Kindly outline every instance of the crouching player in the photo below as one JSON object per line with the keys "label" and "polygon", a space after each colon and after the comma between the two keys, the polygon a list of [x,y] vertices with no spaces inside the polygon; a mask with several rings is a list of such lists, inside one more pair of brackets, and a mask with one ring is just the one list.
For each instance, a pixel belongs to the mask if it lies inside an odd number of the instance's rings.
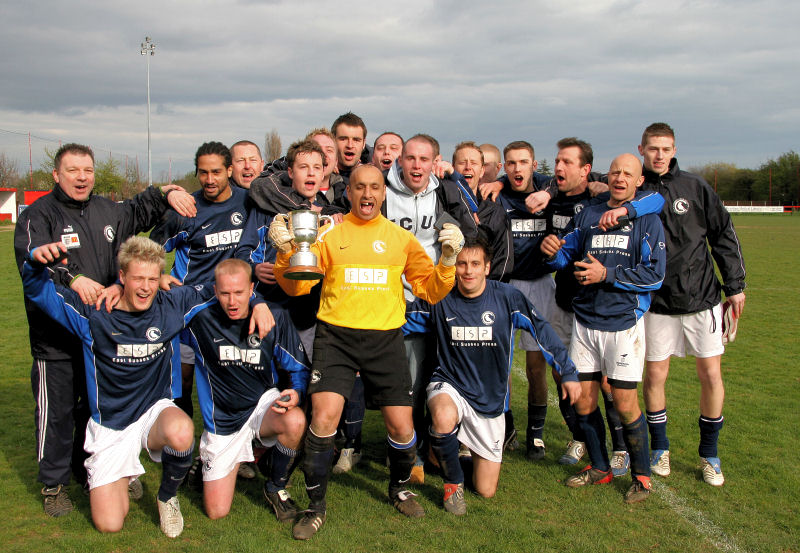
{"label": "crouching player", "polygon": [[623,424],[623,438],[629,454],[633,483],[625,496],[625,502],[632,503],[646,499],[650,490],[650,471],[647,426],[638,404],[637,384],[642,380],[644,356],[644,327],[642,317],[650,305],[650,292],[659,288],[664,278],[666,258],[663,228],[657,214],[648,214],[633,220],[616,230],[604,231],[598,226],[603,214],[633,199],[637,188],[643,181],[641,163],[632,154],[622,154],[612,162],[608,176],[611,199],[605,204],[590,205],[579,212],[568,226],[563,240],[549,234],[541,244],[542,253],[552,258],[551,266],[560,269],[575,260],[575,277],[582,286],[573,300],[575,316],[570,351],[580,376],[582,392],[576,406],[580,427],[584,431],[591,464],[577,474],[566,479],[566,485],[572,487],[611,482],[613,475],[609,463],[604,424],[598,405],[598,393],[602,377],[606,376],[611,387],[615,405]]}
{"label": "crouching player", "polygon": [[[143,447],[153,460],[162,463],[163,471],[157,498],[161,529],[169,537],[176,537],[183,531],[183,520],[176,492],[190,467],[194,428],[191,420],[171,399],[180,394],[181,378],[177,337],[202,304],[213,296],[209,286],[184,286],[168,292],[159,291],[159,280],[165,264],[165,249],[147,238],[134,236],[123,242],[118,255],[122,293],[113,312],[84,305],[77,293],[56,285],[48,278],[45,265],[54,265],[67,250],[62,243],[52,243],[33,249],[23,267],[24,293],[39,307],[82,340],[91,412],[86,434],[85,449],[90,455],[86,462],[92,519],[97,529],[103,532],[116,532],[121,529],[129,508],[128,481],[146,472],[138,458]],[[272,324],[272,317],[264,302],[253,309],[253,318],[258,320],[259,336],[265,336]]]}
{"label": "crouching player", "polygon": [[[239,464],[253,461],[252,440],[257,439],[266,447],[271,447],[270,473],[264,487],[265,498],[281,522],[293,521],[297,513],[296,505],[285,489],[304,432],[306,420],[302,410],[297,407],[307,386],[310,370],[304,349],[287,313],[282,310],[274,310],[275,326],[263,339],[250,333],[247,322],[250,312],[249,301],[253,292],[250,264],[238,259],[226,259],[215,267],[215,299],[194,317],[189,325],[190,342],[195,351],[198,395],[205,429],[200,441],[200,453],[203,464],[203,489],[205,510],[211,519],[227,516],[231,506]],[[277,388],[279,380],[278,368],[289,373],[290,387],[281,391]]]}
{"label": "crouching player", "polygon": [[438,304],[431,306],[419,300],[409,306],[405,330],[415,332],[434,331],[438,340],[438,365],[427,388],[428,406],[432,417],[431,446],[444,474],[444,509],[457,515],[465,515],[464,473],[459,461],[459,442],[463,443],[472,451],[474,488],[482,497],[492,497],[496,491],[501,465],[505,428],[504,408],[512,359],[515,329],[526,329],[537,341],[547,361],[561,376],[564,397],[574,403],[581,394],[577,372],[564,347],[548,323],[542,319],[522,293],[512,286],[489,279],[491,252],[484,238],[467,241],[456,260],[456,288]]}

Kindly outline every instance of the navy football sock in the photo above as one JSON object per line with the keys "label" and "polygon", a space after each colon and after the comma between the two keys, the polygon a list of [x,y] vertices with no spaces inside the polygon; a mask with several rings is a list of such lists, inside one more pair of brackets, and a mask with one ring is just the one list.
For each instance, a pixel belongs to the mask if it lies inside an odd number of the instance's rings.
{"label": "navy football sock", "polygon": [[624,442],[630,457],[630,467],[632,476],[640,475],[649,477],[651,473],[649,458],[648,435],[646,421],[644,415],[640,414],[639,418],[631,424],[623,424],[623,430]]}
{"label": "navy football sock", "polygon": [[439,434],[434,432],[432,428],[429,430],[431,442],[431,447],[440,465],[445,483],[464,483],[464,473],[459,460],[459,443],[457,438],[458,426],[454,430],[447,434]]}
{"label": "navy football sock", "polygon": [[271,452],[270,475],[266,482],[266,487],[267,491],[273,493],[285,488],[294,466],[294,461],[298,454],[297,450],[289,448],[277,441]]}
{"label": "navy football sock", "polygon": [[606,434],[605,425],[599,407],[591,413],[587,415],[578,415],[578,421],[584,433],[586,439],[585,444],[590,457],[591,466],[597,470],[606,471],[610,470],[610,467],[606,442]]}
{"label": "navy football sock", "polygon": [[412,468],[416,458],[416,434],[414,434],[409,442],[404,444],[393,441],[393,440],[387,436],[390,478],[389,485],[389,495],[392,496],[397,492],[402,490],[410,478]]}
{"label": "navy football sock", "polygon": [[365,411],[365,405],[363,381],[360,376],[356,376],[354,383],[353,388],[349,397],[345,404],[343,412],[343,432],[345,439],[344,448],[353,448],[357,453],[361,451],[362,428]]}
{"label": "navy football sock", "polygon": [[615,408],[612,392],[602,392],[604,402],[606,418],[608,423],[608,427],[611,434],[612,444],[612,450],[617,451],[621,451],[626,449],[626,443],[623,436],[623,424]]}
{"label": "navy football sock", "polygon": [[669,442],[666,431],[667,423],[667,414],[666,409],[655,411],[646,411],[647,422],[650,434],[650,446],[652,450],[669,450]]}
{"label": "navy football sock", "polygon": [[575,410],[574,405],[570,404],[569,397],[565,399],[562,398],[562,387],[560,381],[557,385],[557,391],[560,411],[565,422],[572,435],[573,439],[581,442],[585,442],[585,438],[578,422],[577,418],[577,414]]}
{"label": "navy football sock", "polygon": [[724,418],[722,416],[714,419],[701,415],[698,420],[698,424],[700,429],[700,442],[698,450],[700,456],[705,458],[712,457],[718,457],[717,443],[719,433],[723,425]]}
{"label": "navy football sock", "polygon": [[543,435],[543,429],[545,422],[547,409],[547,405],[536,405],[529,403],[528,406],[528,424],[526,434],[526,440],[531,445],[534,438],[542,439]]}
{"label": "navy football sock", "polygon": [[193,458],[192,455],[194,444],[193,442],[189,449],[182,451],[176,451],[168,446],[164,446],[161,453],[162,473],[162,479],[157,495],[159,500],[163,502],[167,501],[176,495],[178,488],[183,481],[192,465]]}
{"label": "navy football sock", "polygon": [[334,453],[334,444],[335,434],[322,437],[318,436],[309,428],[305,442],[305,459],[303,468],[306,484],[306,491],[310,501],[309,510],[321,512],[326,512],[326,498],[329,475]]}

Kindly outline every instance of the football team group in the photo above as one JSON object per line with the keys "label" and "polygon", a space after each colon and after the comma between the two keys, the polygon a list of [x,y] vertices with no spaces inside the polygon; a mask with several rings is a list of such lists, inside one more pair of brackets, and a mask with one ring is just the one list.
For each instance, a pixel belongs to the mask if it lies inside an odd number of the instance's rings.
{"label": "football team group", "polygon": [[[573,136],[558,141],[553,178],[539,173],[532,145],[514,140],[503,149],[470,141],[457,144],[450,163],[441,157],[437,140],[423,133],[407,139],[388,131],[366,146],[367,128],[360,117],[349,112],[290,146],[286,156],[265,165],[257,144],[206,142],[195,152],[195,169],[201,188],[191,195],[178,186],[151,187],[119,204],[94,194],[94,158],[90,147],[67,143],[54,155],[54,189],[22,212],[15,231],[16,258],[23,281],[33,363],[37,457],[45,513],[62,517],[74,508],[66,490],[72,475],[89,495],[92,520],[101,533],[121,530],[132,499],[143,497],[141,449],[163,468],[157,500],[162,532],[174,538],[184,530],[177,490],[186,477],[202,487],[204,511],[212,520],[229,514],[237,478],[263,477],[265,502],[298,539],[309,539],[326,523],[328,479],[356,468],[362,456],[361,426],[366,408],[380,410],[387,432],[388,500],[403,516],[420,517],[425,514],[413,491],[431,470],[442,476],[444,510],[459,516],[467,512],[465,488],[484,498],[495,495],[504,451],[520,447],[509,401],[515,334],[525,355],[527,389],[526,460],[543,461],[549,364],[561,413],[571,435],[560,464],[589,463],[564,481],[569,488],[604,483],[630,472],[627,504],[647,499],[652,477],[671,474],[665,390],[671,356],[694,355],[700,384],[699,453],[703,481],[715,487],[724,483],[717,443],[723,420],[721,357],[744,307],[745,265],[731,219],[716,193],[701,177],[678,169],[674,131],[665,123],[646,127],[637,152],[618,155],[605,173],[592,172],[592,145]],[[307,509],[300,509],[285,487],[298,464],[305,477]],[[192,391],[204,422],[196,456]],[[175,252],[172,270],[165,275],[165,253]],[[646,408],[640,411],[639,383]]]}

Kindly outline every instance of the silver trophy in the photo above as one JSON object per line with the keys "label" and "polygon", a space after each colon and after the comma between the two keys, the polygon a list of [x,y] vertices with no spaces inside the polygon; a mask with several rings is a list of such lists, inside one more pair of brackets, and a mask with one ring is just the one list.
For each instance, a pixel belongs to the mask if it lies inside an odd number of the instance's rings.
{"label": "silver trophy", "polygon": [[[311,250],[311,245],[332,229],[334,225],[334,219],[328,215],[323,215],[311,210],[294,210],[287,215],[279,214],[274,217],[286,223],[298,250],[289,260],[289,267],[284,274],[287,279],[296,280],[319,280],[325,275],[318,264],[317,256]],[[327,228],[320,233],[320,223],[328,222]]]}

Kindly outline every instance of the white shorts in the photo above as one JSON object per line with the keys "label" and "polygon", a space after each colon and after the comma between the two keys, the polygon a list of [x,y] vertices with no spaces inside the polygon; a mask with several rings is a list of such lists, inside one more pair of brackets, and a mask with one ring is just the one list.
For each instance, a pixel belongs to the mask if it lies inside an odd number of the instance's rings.
{"label": "white shorts", "polygon": [[[559,309],[555,301],[555,283],[552,275],[545,275],[533,280],[520,280],[512,279],[509,283],[522,292],[525,296],[532,304],[541,317],[549,322],[555,310]],[[526,331],[522,331],[520,341],[520,348],[526,351],[540,351],[539,345],[530,333]]]}
{"label": "white shorts", "polygon": [[575,364],[579,374],[601,372],[610,379],[629,382],[641,382],[643,373],[645,336],[644,321],[640,318],[634,327],[620,331],[605,331],[590,329],[575,321],[573,329],[573,335],[568,354]]}
{"label": "white shorts", "polygon": [[571,342],[574,316],[574,313],[566,311],[556,304],[551,316],[547,320],[559,338],[567,348]]}
{"label": "white shorts", "polygon": [[183,343],[180,343],[181,364],[186,365],[195,365],[195,352],[193,348]]}
{"label": "white shorts", "polygon": [[440,393],[445,393],[451,397],[457,408],[459,428],[458,435],[458,440],[479,456],[490,461],[500,463],[502,459],[502,455],[505,433],[505,418],[503,414],[496,417],[488,417],[476,412],[472,407],[458,392],[453,386],[445,382],[431,382],[426,389],[428,401]]}
{"label": "white shorts", "polygon": [[84,450],[91,455],[85,462],[90,489],[112,483],[124,477],[134,478],[146,472],[140,461],[141,450],[146,449],[154,462],[161,462],[161,451],[150,451],[147,446],[149,432],[162,411],[168,407],[176,407],[171,399],[160,399],[137,420],[121,430],[115,430],[103,426],[90,419],[87,425]]}
{"label": "white shorts", "polygon": [[722,343],[722,313],[721,304],[717,304],[713,308],[692,314],[678,315],[666,315],[649,312],[645,313],[646,337],[646,361],[663,361],[672,356],[684,357],[687,353],[699,358],[707,358],[724,354],[724,347]]}
{"label": "white shorts", "polygon": [[275,437],[265,439],[260,436],[260,430],[263,418],[271,406],[280,396],[280,391],[276,388],[271,388],[262,395],[255,409],[239,431],[228,435],[213,434],[206,431],[202,433],[199,449],[201,458],[203,462],[203,481],[217,480],[225,477],[233,470],[237,463],[253,461],[252,440],[257,439],[266,447],[271,447],[277,442]]}

